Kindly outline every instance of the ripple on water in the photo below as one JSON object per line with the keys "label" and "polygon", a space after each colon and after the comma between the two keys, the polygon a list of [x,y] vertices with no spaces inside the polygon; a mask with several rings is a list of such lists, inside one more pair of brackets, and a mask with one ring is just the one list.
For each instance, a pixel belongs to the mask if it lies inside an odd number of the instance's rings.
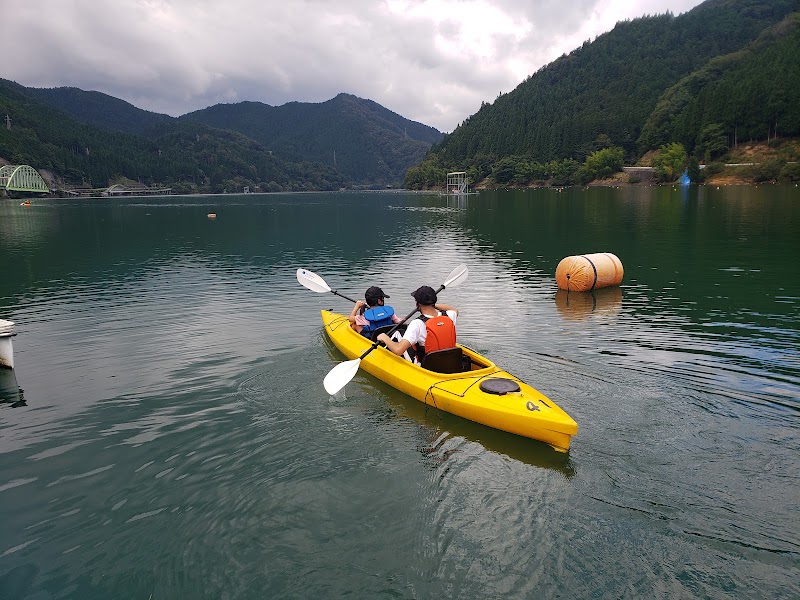
{"label": "ripple on water", "polygon": [[[0,493],[3,509],[0,587],[42,596],[99,597],[328,597],[333,596],[496,597],[797,597],[796,492],[799,474],[797,293],[776,281],[766,256],[739,228],[764,228],[785,256],[795,256],[794,205],[751,200],[720,205],[721,198],[666,198],[631,189],[611,202],[602,190],[560,194],[538,191],[472,197],[462,205],[435,197],[323,195],[185,199],[153,200],[49,203],[50,219],[0,218],[0,248],[17,268],[20,284],[0,289],[0,299],[18,325],[13,402],[0,405]],[[580,428],[569,455],[426,407],[362,372],[335,398],[324,393],[321,379],[343,357],[323,341],[317,309],[351,310],[350,301],[297,286],[294,272],[301,266],[319,273],[336,290],[357,299],[371,283],[384,287],[401,316],[412,310],[410,292],[421,284],[436,286],[461,262],[469,266],[469,280],[439,297],[460,309],[459,338],[551,397],[577,420]],[[627,267],[624,286],[584,295],[558,293],[554,268],[564,254],[617,248]],[[736,220],[729,246],[722,253],[717,225],[739,210],[756,224]],[[351,215],[368,206],[380,225],[366,231]],[[208,222],[209,201],[220,218]],[[713,236],[697,224],[714,222]]]}

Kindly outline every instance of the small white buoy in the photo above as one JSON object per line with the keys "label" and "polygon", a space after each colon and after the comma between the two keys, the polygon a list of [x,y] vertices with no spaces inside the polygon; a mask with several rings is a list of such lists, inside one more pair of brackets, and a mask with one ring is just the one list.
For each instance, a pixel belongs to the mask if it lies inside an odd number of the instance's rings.
{"label": "small white buoy", "polygon": [[12,341],[12,337],[16,335],[13,331],[14,323],[6,320],[0,320],[0,367],[14,368],[14,362]]}

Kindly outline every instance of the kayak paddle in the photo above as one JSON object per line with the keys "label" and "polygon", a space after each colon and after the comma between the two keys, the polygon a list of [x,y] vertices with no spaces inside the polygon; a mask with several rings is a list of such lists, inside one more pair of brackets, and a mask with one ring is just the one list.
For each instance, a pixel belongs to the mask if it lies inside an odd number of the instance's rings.
{"label": "kayak paddle", "polygon": [[[323,383],[325,390],[331,395],[335,394],[349,383],[357,372],[362,360],[376,348],[380,345],[376,340],[359,358],[343,362],[334,367],[325,377]],[[466,280],[468,273],[468,268],[463,264],[455,268],[444,282],[436,291],[437,294],[447,287],[454,287]],[[415,310],[410,313],[390,330],[387,335],[391,336],[397,329],[417,312],[419,308],[415,308]],[[298,270],[298,279],[300,279],[300,274]]]}
{"label": "kayak paddle", "polygon": [[319,293],[325,293],[329,292],[355,303],[356,301],[334,290],[332,290],[322,278],[309,270],[301,268],[297,270],[297,279],[300,284],[313,291]]}

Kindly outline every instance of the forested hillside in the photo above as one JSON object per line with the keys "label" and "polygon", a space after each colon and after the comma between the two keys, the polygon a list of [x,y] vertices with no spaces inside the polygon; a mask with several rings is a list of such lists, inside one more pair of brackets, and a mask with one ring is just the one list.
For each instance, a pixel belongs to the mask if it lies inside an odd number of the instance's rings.
{"label": "forested hillside", "polygon": [[654,149],[670,142],[678,142],[707,160],[724,148],[748,141],[800,135],[800,101],[797,96],[800,86],[800,14],[795,13],[764,32],[757,41],[741,51],[713,59],[705,66],[666,91],[643,127],[640,143],[642,148]]}
{"label": "forested hillside", "polygon": [[88,92],[72,87],[47,89],[24,88],[28,95],[63,111],[81,123],[113,131],[153,138],[160,135],[164,127],[174,128],[176,123],[199,123],[213,128],[237,132],[260,143],[267,153],[289,163],[300,165],[308,163],[323,165],[339,174],[337,180],[351,184],[381,186],[400,184],[407,168],[421,160],[433,143],[440,141],[444,135],[436,129],[404,118],[374,102],[343,93],[326,102],[310,103],[291,102],[276,108],[256,101],[217,105],[177,118],[142,110],[126,102],[98,92]]}
{"label": "forested hillside", "polygon": [[[783,137],[800,136],[800,0],[707,0],[684,15],[652,15],[618,23],[615,28],[537,71],[512,91],[483,106],[447,136],[430,127],[406,119],[371,101],[344,94],[319,104],[294,102],[276,107],[256,102],[217,105],[176,118],[142,110],[120,99],[75,88],[31,89],[0,79],[0,113],[11,117],[11,129],[0,128],[0,159],[48,170],[69,184],[101,187],[118,177],[172,187],[177,191],[237,191],[326,190],[344,187],[382,187],[401,183],[412,189],[441,186],[449,170],[465,170],[472,185],[482,181],[494,185],[570,185],[608,178],[646,155],[660,181],[670,181],[689,168],[695,181],[721,168],[711,164],[700,173],[699,162],[717,161],[740,142],[761,141],[777,146]],[[794,149],[784,148],[754,180],[800,180]]]}
{"label": "forested hillside", "polygon": [[137,180],[146,185],[171,185],[178,191],[203,191],[208,192],[241,191],[244,186],[267,191],[310,189],[337,189],[345,184],[345,178],[332,167],[308,162],[294,163],[278,157],[253,140],[238,133],[216,129],[197,123],[169,119],[148,137],[104,129],[80,123],[65,113],[31,96],[26,87],[0,79],[0,112],[11,119],[11,128],[0,128],[0,157],[13,164],[27,164],[50,171],[70,186],[104,187],[117,177]]}
{"label": "forested hillside", "polygon": [[153,128],[169,124],[175,119],[168,115],[142,110],[124,101],[99,92],[87,91],[72,87],[61,87],[57,88],[25,88],[26,94],[53,106],[68,114],[80,123],[120,132],[141,135],[152,132]]}
{"label": "forested hillside", "polygon": [[407,168],[421,160],[433,143],[440,141],[443,135],[435,129],[406,119],[371,101],[346,94],[340,94],[331,100],[317,104],[294,102],[276,107],[256,102],[244,102],[233,104],[220,104],[182,116],[180,120],[191,120],[215,127],[237,131],[255,139],[268,148],[291,160],[311,160],[334,166],[348,178],[360,182],[392,183],[401,181]]}
{"label": "forested hillside", "polygon": [[[601,150],[618,149],[626,162],[632,163],[641,155],[671,141],[682,141],[692,150],[699,132],[691,129],[708,117],[698,117],[709,98],[698,95],[693,103],[686,102],[686,89],[667,90],[696,73],[694,83],[705,81],[701,75],[715,58],[719,65],[736,58],[717,58],[741,52],[760,54],[763,61],[782,60],[796,66],[800,58],[787,47],[767,56],[765,47],[777,43],[775,35],[761,37],[762,51],[746,50],[764,32],[800,8],[800,0],[710,0],[677,17],[670,14],[644,17],[620,23],[612,30],[534,73],[509,94],[500,95],[493,104],[486,104],[432,149],[424,162],[408,171],[405,185],[414,188],[440,184],[446,170],[467,170],[473,182],[504,169],[515,171],[505,179],[551,179],[562,184],[576,182],[574,175],[589,157]],[[727,119],[720,118],[732,105],[719,103],[714,122],[722,123],[732,140],[736,130],[750,132],[760,128],[765,139],[767,135],[767,98],[760,95],[758,79],[743,82],[748,91],[736,92],[738,112]],[[772,97],[788,135],[793,118],[780,108],[782,100],[796,94],[796,82],[778,75],[770,85],[760,88]],[[715,93],[724,94],[727,86],[737,86],[736,75],[720,84]],[[765,65],[756,61],[749,69],[757,69]],[[797,112],[797,102],[786,110]]]}

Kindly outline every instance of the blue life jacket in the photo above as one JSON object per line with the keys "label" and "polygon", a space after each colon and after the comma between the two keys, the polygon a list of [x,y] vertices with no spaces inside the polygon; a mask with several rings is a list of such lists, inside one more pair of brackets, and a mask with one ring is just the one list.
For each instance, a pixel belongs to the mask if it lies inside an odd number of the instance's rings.
{"label": "blue life jacket", "polygon": [[383,306],[377,306],[366,310],[363,314],[364,318],[369,321],[369,325],[363,327],[361,333],[367,337],[370,337],[371,333],[381,327],[393,324],[392,316],[396,313],[391,306]]}

